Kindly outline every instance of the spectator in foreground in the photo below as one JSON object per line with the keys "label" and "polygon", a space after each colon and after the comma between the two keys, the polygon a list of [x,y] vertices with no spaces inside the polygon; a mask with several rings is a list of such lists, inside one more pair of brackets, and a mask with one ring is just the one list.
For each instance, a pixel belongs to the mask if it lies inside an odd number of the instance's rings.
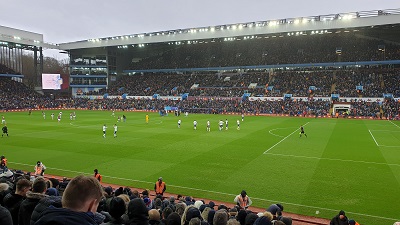
{"label": "spectator in foreground", "polygon": [[45,193],[46,191],[46,183],[44,178],[42,177],[37,177],[33,183],[32,187],[32,191],[28,191],[26,194],[26,199],[22,201],[19,211],[18,216],[18,224],[21,225],[30,225],[30,221],[33,210],[42,198],[46,197]]}
{"label": "spectator in foreground", "polygon": [[51,225],[65,224],[74,225],[98,225],[100,221],[96,221],[95,213],[103,195],[103,191],[102,187],[96,178],[82,175],[79,175],[71,180],[68,185],[63,194],[62,201],[63,208],[49,208],[43,212],[38,221],[33,224],[36,225],[44,225],[46,224]]}
{"label": "spectator in foreground", "polygon": [[345,215],[345,212],[342,210],[341,210],[338,215],[337,215],[333,218],[332,219],[330,223],[330,225],[348,225],[348,219]]}
{"label": "spectator in foreground", "polygon": [[10,213],[7,209],[0,205],[0,224],[3,225],[13,225],[13,223],[12,218]]}
{"label": "spectator in foreground", "polygon": [[17,182],[16,185],[16,189],[15,193],[9,193],[4,197],[3,202],[5,207],[10,211],[14,225],[18,225],[18,215],[21,203],[26,197],[27,192],[29,191],[32,186],[32,183],[28,180],[24,178],[20,178]]}

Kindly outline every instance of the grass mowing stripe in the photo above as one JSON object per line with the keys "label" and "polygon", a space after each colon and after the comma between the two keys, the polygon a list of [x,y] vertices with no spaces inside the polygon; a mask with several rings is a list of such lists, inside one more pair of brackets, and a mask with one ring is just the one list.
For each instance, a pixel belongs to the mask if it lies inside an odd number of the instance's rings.
{"label": "grass mowing stripe", "polygon": [[[2,148],[0,153],[12,161],[32,165],[28,166],[10,164],[17,169],[31,169],[37,160],[43,161],[48,168],[59,168],[64,170],[49,169],[48,173],[61,176],[73,177],[77,173],[68,171],[83,171],[89,174],[96,167],[105,175],[104,182],[139,188],[152,188],[154,182],[161,174],[170,185],[169,192],[228,202],[232,202],[232,194],[244,189],[249,193],[255,206],[264,208],[273,203],[280,202],[287,204],[287,211],[313,216],[318,209],[342,209],[348,212],[359,212],[348,216],[366,224],[394,224],[391,221],[364,216],[369,214],[382,215],[390,219],[398,217],[395,210],[400,194],[397,190],[400,186],[400,152],[396,147],[386,148],[372,144],[369,128],[379,145],[398,146],[400,138],[398,127],[385,121],[332,119],[314,119],[294,117],[272,117],[248,116],[241,125],[241,130],[237,132],[235,122],[240,116],[228,115],[191,114],[187,117],[161,117],[155,113],[149,113],[151,121],[147,125],[144,119],[146,113],[134,112],[123,112],[127,117],[127,123],[119,123],[118,138],[102,138],[101,126],[106,123],[109,128],[116,122],[109,111],[77,111],[77,120],[72,122],[63,118],[59,125],[56,121],[44,120],[38,113],[29,117],[24,113],[7,113],[11,138],[0,139]],[[298,138],[292,134],[266,154],[261,154],[267,149],[283,139],[296,127],[309,121],[306,129],[308,138]],[[219,119],[229,119],[231,125],[228,131],[218,131],[218,123]],[[331,218],[338,210],[320,210],[318,217]],[[368,163],[306,158],[300,156],[372,162]],[[207,119],[212,123],[212,131],[207,134],[205,126]],[[301,157],[271,156],[274,152]],[[198,131],[193,130],[193,119],[198,120]],[[178,119],[182,120],[181,129],[176,128]],[[374,162],[390,163],[385,169],[384,164],[374,165]],[[106,133],[112,136],[112,128]],[[373,130],[389,130],[377,133]],[[389,166],[393,173],[389,173]]]}

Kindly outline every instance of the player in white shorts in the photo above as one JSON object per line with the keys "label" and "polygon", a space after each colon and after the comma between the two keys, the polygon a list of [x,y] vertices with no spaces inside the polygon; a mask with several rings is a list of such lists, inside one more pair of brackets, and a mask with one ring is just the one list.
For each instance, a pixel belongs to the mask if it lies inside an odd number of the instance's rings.
{"label": "player in white shorts", "polygon": [[222,131],[224,122],[221,120],[219,122],[219,130]]}

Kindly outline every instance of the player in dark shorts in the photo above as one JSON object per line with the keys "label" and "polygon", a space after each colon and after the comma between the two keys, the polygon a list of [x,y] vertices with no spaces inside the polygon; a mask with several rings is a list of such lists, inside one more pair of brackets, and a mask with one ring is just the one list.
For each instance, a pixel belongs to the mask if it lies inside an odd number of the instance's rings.
{"label": "player in dark shorts", "polygon": [[5,124],[2,128],[2,133],[3,131],[2,136],[2,138],[4,134],[6,134],[8,138],[8,129],[6,125]]}
{"label": "player in dark shorts", "polygon": [[307,137],[307,134],[305,133],[304,128],[302,125],[300,128],[300,136],[301,138],[304,133],[305,137]]}

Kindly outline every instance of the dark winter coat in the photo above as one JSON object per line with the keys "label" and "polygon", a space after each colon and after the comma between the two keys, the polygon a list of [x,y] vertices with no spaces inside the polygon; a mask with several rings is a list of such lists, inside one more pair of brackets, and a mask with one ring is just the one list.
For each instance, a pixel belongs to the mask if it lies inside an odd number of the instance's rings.
{"label": "dark winter coat", "polygon": [[332,219],[330,223],[330,225],[348,225],[348,218],[345,216],[343,220],[340,219],[340,215],[337,215],[333,218]]}
{"label": "dark winter coat", "polygon": [[21,203],[18,215],[18,221],[19,225],[30,225],[31,216],[34,210],[34,209],[41,199],[47,196],[47,195],[40,193],[30,192],[30,190],[27,194],[26,199],[21,202],[23,203]]}
{"label": "dark winter coat", "polygon": [[61,199],[63,198],[60,196],[49,196],[40,200],[39,202],[34,209],[31,216],[31,220],[30,224],[34,224],[39,218],[42,213],[51,206],[53,206],[56,208],[61,208],[62,206]]}
{"label": "dark winter coat", "polygon": [[142,198],[135,198],[129,202],[128,209],[128,213],[129,220],[127,224],[134,225],[149,225],[148,220],[148,210]]}
{"label": "dark winter coat", "polygon": [[98,222],[96,222],[95,214],[90,212],[76,212],[68,209],[62,208],[56,208],[51,206],[42,213],[38,219],[33,225],[98,225]]}
{"label": "dark winter coat", "polygon": [[4,197],[3,201],[5,208],[6,208],[10,211],[13,222],[13,225],[18,225],[18,217],[20,206],[25,197],[14,193],[9,193]]}
{"label": "dark winter coat", "polygon": [[12,218],[10,212],[5,208],[6,207],[0,206],[0,224],[3,225],[13,225],[13,223]]}

